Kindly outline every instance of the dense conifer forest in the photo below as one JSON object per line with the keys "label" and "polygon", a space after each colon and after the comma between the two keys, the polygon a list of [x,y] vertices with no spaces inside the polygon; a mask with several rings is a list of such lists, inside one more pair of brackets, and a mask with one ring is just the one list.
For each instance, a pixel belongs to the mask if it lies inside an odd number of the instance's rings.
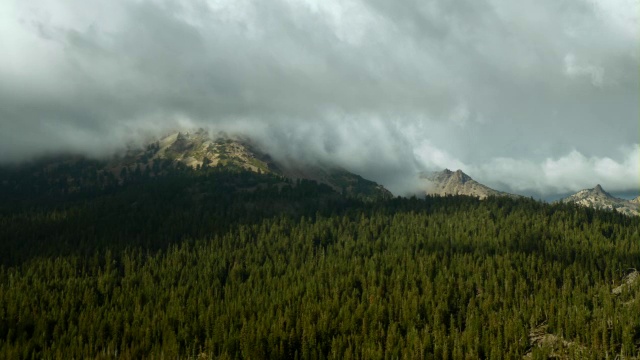
{"label": "dense conifer forest", "polygon": [[343,196],[327,186],[231,169],[211,168],[196,170],[179,168],[158,177],[136,170],[122,174],[122,180],[98,176],[84,163],[82,186],[4,171],[0,193],[0,359],[76,358],[171,359],[475,359],[562,358],[577,359],[634,358],[640,354],[640,286],[633,270],[640,267],[640,220],[616,213],[558,204],[551,205],[532,200],[494,197],[482,201],[464,196],[366,200]]}

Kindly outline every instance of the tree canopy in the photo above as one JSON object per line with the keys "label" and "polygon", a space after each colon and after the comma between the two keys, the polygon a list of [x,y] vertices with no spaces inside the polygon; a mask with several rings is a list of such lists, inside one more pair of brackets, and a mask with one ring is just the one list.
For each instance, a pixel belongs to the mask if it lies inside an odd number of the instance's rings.
{"label": "tree canopy", "polygon": [[[123,183],[113,181],[68,192],[68,184],[42,186],[38,193],[29,182],[6,181],[0,211],[0,357],[9,359],[48,358],[128,358],[367,359],[488,359],[557,357],[591,359],[638,356],[640,341],[640,284],[631,283],[622,292],[612,292],[640,261],[640,219],[566,204],[549,205],[532,200],[491,197],[483,201],[463,196],[383,199],[370,201],[342,196],[327,186],[308,181],[294,182],[271,175],[208,168],[197,171],[179,168],[160,178],[136,171],[126,173]],[[15,192],[15,185],[32,191]]]}

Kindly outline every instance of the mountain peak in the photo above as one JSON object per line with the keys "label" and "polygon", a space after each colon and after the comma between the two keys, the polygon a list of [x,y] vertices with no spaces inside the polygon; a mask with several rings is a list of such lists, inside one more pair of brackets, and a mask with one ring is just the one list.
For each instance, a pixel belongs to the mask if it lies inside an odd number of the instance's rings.
{"label": "mountain peak", "polygon": [[391,193],[381,185],[361,177],[346,170],[328,166],[310,165],[302,163],[296,165],[279,163],[257,146],[250,139],[237,136],[229,136],[222,132],[212,135],[203,129],[196,129],[191,131],[175,131],[160,139],[143,150],[132,150],[127,158],[129,164],[124,164],[119,161],[113,161],[111,167],[117,175],[123,166],[134,167],[138,164],[143,171],[148,168],[154,170],[154,161],[160,161],[175,164],[181,164],[194,169],[217,166],[259,173],[281,176],[294,180],[298,179],[311,180],[327,185],[337,191],[365,199],[393,197]]}
{"label": "mountain peak", "polygon": [[473,179],[462,171],[463,170],[457,169],[453,175],[454,179],[455,179],[461,183],[464,183]]}
{"label": "mountain peak", "polygon": [[454,172],[448,169],[442,170],[444,171],[425,174],[421,174],[421,178],[427,180],[428,184],[425,192],[428,195],[437,195],[441,196],[452,195],[464,195],[477,197],[483,199],[489,196],[513,196],[513,195],[494,190],[476,181],[459,169]]}
{"label": "mountain peak", "polygon": [[593,195],[594,196],[606,198],[615,198],[610,194],[606,191],[604,190],[600,184],[597,184],[593,189],[589,189],[584,191],[586,192]]}
{"label": "mountain peak", "polygon": [[628,200],[617,198],[605,191],[599,183],[594,188],[582,190],[568,197],[561,200],[561,202],[568,203],[575,203],[581,206],[590,207],[598,209],[616,210],[617,211],[627,215],[638,215],[638,204],[637,200]]}

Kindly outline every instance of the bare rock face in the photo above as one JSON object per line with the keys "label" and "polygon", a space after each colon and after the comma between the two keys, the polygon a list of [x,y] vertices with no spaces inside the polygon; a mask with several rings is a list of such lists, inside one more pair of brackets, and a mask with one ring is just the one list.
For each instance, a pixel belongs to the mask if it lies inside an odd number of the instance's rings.
{"label": "bare rock face", "polygon": [[250,142],[239,139],[231,139],[221,134],[214,139],[210,137],[208,133],[203,130],[199,130],[195,132],[179,132],[170,134],[155,142],[147,145],[146,150],[138,151],[133,150],[129,152],[128,156],[133,158],[135,162],[140,163],[144,166],[153,161],[167,161],[175,164],[180,163],[189,167],[225,165],[233,166],[255,172],[270,172],[269,165],[269,160],[267,156],[254,149]]}
{"label": "bare rock face", "polygon": [[622,280],[622,284],[612,289],[612,294],[618,295],[623,293],[623,292],[632,288],[640,279],[640,273],[634,269],[629,270],[633,270],[625,276]]}
{"label": "bare rock face", "polygon": [[523,359],[533,359],[533,352],[534,348],[544,348],[550,353],[548,358],[557,359],[574,359],[577,354],[583,358],[587,353],[587,349],[581,344],[571,341],[567,341],[562,337],[548,332],[548,326],[545,321],[544,323],[532,329],[529,334],[529,339],[530,347],[523,357]]}
{"label": "bare rock face", "polygon": [[633,200],[627,200],[614,197],[603,189],[599,183],[595,188],[581,190],[575,194],[561,200],[564,203],[575,203],[581,206],[590,207],[598,209],[615,210],[626,215],[632,216],[636,216],[640,215],[639,207],[640,203],[640,197]]}
{"label": "bare rock face", "polygon": [[428,174],[421,174],[420,178],[426,182],[426,189],[425,194],[430,195],[442,196],[451,195],[463,195],[472,196],[484,199],[490,196],[504,196],[517,197],[517,195],[510,194],[492,189],[474,180],[469,176],[460,170],[453,171],[446,169],[442,171]]}

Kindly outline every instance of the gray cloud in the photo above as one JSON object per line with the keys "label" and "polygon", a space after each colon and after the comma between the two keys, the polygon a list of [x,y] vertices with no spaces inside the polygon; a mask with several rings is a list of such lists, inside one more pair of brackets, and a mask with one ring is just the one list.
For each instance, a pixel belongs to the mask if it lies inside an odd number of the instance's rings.
{"label": "gray cloud", "polygon": [[[638,4],[632,0],[510,2],[506,0],[464,1],[262,1],[83,1],[54,2],[9,0],[0,4],[0,42],[8,55],[0,58],[0,162],[19,161],[59,151],[80,151],[95,156],[112,153],[126,144],[173,128],[197,126],[249,134],[280,158],[336,163],[385,184],[398,193],[414,187],[416,173],[427,168],[464,167],[474,178],[508,190],[546,194],[592,186],[596,181],[620,191],[638,189],[637,148],[639,142]],[[553,164],[572,171],[553,170]]]}

